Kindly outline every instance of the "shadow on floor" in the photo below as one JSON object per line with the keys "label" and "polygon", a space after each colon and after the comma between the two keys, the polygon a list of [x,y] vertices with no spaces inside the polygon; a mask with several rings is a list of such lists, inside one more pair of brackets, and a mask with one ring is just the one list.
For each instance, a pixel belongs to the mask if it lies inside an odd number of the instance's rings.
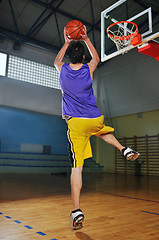
{"label": "shadow on floor", "polygon": [[86,234],[82,232],[76,232],[75,234],[78,239],[83,240],[94,240]]}

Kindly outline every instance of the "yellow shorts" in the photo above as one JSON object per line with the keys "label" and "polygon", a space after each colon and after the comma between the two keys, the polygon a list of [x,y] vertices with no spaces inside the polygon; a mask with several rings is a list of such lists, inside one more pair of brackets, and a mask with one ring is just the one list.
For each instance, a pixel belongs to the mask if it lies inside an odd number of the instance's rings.
{"label": "yellow shorts", "polygon": [[104,117],[103,115],[99,117],[91,119],[79,118],[72,118],[68,120],[68,131],[67,133],[69,142],[70,154],[70,158],[72,163],[72,167],[74,168],[83,166],[84,162],[84,158],[85,159],[92,157],[92,151],[90,143],[90,137],[93,135],[98,135],[104,134],[115,131],[114,130],[114,128],[107,126],[105,126],[103,122],[104,121]]}

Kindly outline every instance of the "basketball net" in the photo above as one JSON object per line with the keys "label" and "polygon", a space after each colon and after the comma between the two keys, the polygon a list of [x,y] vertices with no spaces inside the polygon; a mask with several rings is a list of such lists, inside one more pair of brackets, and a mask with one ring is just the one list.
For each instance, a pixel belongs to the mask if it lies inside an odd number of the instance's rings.
{"label": "basketball net", "polygon": [[109,38],[114,42],[116,46],[118,51],[122,49],[131,45],[135,46],[141,43],[141,36],[142,35],[138,34],[138,27],[135,23],[127,21],[119,21],[121,22],[116,22],[110,25],[107,29],[107,33]]}

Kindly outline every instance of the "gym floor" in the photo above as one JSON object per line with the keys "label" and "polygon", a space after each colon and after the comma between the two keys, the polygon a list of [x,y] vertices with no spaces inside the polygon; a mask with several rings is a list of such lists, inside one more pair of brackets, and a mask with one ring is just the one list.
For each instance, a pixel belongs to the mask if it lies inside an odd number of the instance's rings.
{"label": "gym floor", "polygon": [[40,174],[3,174],[0,175],[0,239],[5,240],[39,240],[43,239],[50,240],[110,240],[114,239],[121,240],[155,240],[159,239],[159,177],[153,176],[144,176],[138,177],[130,175],[120,175],[101,173],[83,173],[83,189],[81,195],[81,208],[85,215],[84,227],[76,231],[72,230],[69,217],[72,206],[70,191],[69,174],[56,174],[52,175]]}

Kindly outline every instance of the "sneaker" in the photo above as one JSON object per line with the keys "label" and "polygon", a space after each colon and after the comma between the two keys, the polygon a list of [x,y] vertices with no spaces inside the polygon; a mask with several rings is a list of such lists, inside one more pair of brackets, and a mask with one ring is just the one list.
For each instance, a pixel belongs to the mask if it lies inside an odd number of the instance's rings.
{"label": "sneaker", "polygon": [[125,148],[121,150],[122,155],[124,155],[125,156],[127,160],[129,160],[133,161],[137,159],[140,155],[139,153],[135,151],[128,147],[125,147]]}
{"label": "sneaker", "polygon": [[80,209],[78,209],[73,211],[72,211],[70,215],[72,222],[72,226],[73,230],[75,230],[79,229],[83,227],[84,215]]}

